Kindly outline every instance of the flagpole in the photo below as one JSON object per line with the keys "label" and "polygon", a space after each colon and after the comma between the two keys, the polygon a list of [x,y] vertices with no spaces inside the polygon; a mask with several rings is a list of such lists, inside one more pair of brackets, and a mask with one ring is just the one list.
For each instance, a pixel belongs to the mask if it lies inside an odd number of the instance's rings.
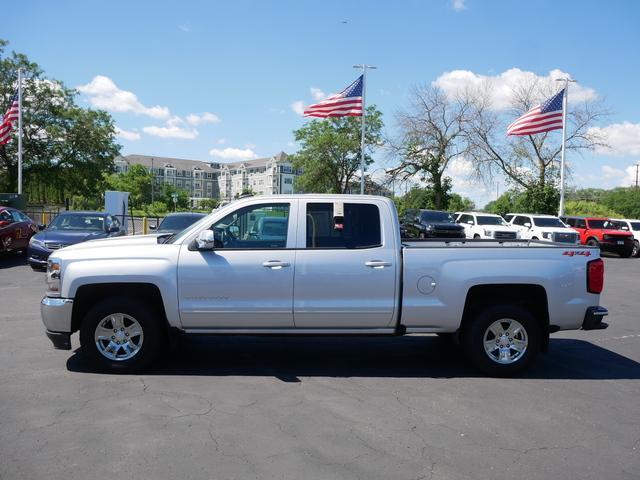
{"label": "flagpole", "polygon": [[361,68],[363,71],[362,94],[361,136],[361,164],[360,193],[364,195],[365,183],[365,139],[366,105],[365,101],[366,85],[366,79],[367,69],[375,69],[378,67],[364,64],[359,65],[354,65],[353,68]]}
{"label": "flagpole", "polygon": [[561,161],[560,184],[560,195],[559,212],[558,216],[564,216],[565,196],[565,155],[566,133],[566,124],[568,101],[568,90],[569,82],[574,82],[576,81],[567,77],[563,79],[556,79],[556,81],[564,81],[565,84],[563,98],[563,114],[562,121],[563,125],[562,132]]}
{"label": "flagpole", "polygon": [[18,194],[22,194],[22,69],[18,67]]}

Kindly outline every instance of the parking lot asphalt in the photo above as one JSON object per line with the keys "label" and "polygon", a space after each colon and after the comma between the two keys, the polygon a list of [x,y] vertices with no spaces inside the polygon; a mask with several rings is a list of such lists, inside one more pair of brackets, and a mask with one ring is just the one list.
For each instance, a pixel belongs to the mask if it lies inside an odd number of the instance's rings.
{"label": "parking lot asphalt", "polygon": [[150,373],[122,376],[90,372],[77,351],[55,351],[45,336],[39,315],[39,302],[44,290],[43,273],[32,272],[20,257],[0,257],[0,479],[262,479],[625,479],[640,478],[640,259],[606,258],[606,283],[602,304],[610,309],[609,330],[562,332],[552,336],[549,353],[541,355],[536,366],[519,379],[482,378],[463,361],[460,350],[433,336],[386,338],[311,338],[201,337],[184,339],[165,364]]}

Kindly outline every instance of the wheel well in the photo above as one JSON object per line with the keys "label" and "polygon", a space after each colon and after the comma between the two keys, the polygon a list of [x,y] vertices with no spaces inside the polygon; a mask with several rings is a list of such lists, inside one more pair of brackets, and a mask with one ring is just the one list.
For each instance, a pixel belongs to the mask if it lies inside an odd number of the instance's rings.
{"label": "wheel well", "polygon": [[598,243],[600,243],[598,238],[593,236],[591,236],[586,239],[585,244],[592,240],[594,240]]}
{"label": "wheel well", "polygon": [[168,325],[166,314],[160,291],[156,285],[143,283],[104,283],[102,284],[96,284],[84,285],[78,288],[74,299],[72,315],[72,332],[78,331],[82,321],[88,310],[93,307],[96,303],[109,297],[131,297],[137,300],[143,301],[157,312],[167,327]]}
{"label": "wheel well", "polygon": [[517,305],[530,311],[541,324],[543,336],[542,349],[546,350],[548,346],[548,340],[550,331],[547,296],[546,291],[543,286],[532,284],[491,284],[487,285],[478,285],[470,288],[467,294],[460,331],[462,332],[472,320],[477,312],[484,307],[500,304],[508,304]]}

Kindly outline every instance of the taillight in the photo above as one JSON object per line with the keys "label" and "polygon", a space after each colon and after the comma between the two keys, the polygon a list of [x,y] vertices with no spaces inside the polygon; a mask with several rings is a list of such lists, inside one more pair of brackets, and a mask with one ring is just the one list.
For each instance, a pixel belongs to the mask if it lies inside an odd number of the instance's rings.
{"label": "taillight", "polygon": [[590,293],[599,294],[602,292],[604,284],[604,263],[602,259],[596,259],[588,262],[587,265],[587,291]]}

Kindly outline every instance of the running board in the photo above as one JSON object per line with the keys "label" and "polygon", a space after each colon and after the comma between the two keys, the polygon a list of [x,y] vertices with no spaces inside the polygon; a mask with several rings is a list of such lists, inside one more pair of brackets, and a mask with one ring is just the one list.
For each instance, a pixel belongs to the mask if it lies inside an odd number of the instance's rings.
{"label": "running board", "polygon": [[368,328],[333,329],[311,328],[273,328],[269,329],[251,328],[238,329],[220,328],[212,328],[208,329],[202,328],[186,328],[182,330],[188,334],[226,335],[397,335],[396,328],[376,328],[372,329]]}

